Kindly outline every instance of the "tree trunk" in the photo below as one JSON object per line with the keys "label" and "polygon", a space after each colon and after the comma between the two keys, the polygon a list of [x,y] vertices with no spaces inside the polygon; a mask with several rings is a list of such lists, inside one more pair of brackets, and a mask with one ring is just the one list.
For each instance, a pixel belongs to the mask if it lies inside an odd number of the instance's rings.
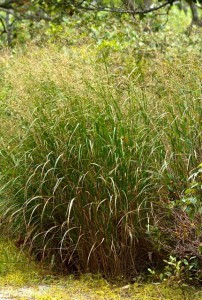
{"label": "tree trunk", "polygon": [[7,39],[7,41],[9,48],[12,44],[12,24],[10,24],[10,14],[8,13],[6,13],[5,23],[6,27]]}
{"label": "tree trunk", "polygon": [[189,5],[191,10],[192,16],[192,20],[190,26],[191,28],[194,25],[200,26],[201,27],[202,26],[202,22],[199,17],[198,10],[197,6],[196,5],[193,1],[187,1],[187,2]]}

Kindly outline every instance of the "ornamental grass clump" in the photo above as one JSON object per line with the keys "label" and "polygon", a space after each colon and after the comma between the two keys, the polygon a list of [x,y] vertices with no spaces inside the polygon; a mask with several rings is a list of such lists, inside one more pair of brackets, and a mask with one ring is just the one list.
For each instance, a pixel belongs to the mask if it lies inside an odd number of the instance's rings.
{"label": "ornamental grass clump", "polygon": [[[148,266],[151,258],[148,253],[152,252],[158,257],[161,253],[153,245],[150,236],[150,228],[153,224],[153,210],[159,201],[166,202],[178,197],[186,181],[187,174],[201,158],[201,126],[200,119],[201,113],[200,98],[193,96],[185,97],[186,90],[179,97],[175,97],[175,90],[172,90],[173,98],[169,103],[166,99],[167,91],[162,89],[160,84],[156,86],[156,96],[152,85],[150,95],[148,90],[142,91],[141,84],[131,76],[123,77],[123,93],[114,83],[114,78],[109,71],[105,72],[100,62],[96,64],[102,76],[99,80],[94,66],[89,64],[91,75],[95,82],[89,82],[85,76],[81,79],[82,85],[77,87],[78,82],[66,81],[64,75],[61,80],[56,76],[60,69],[52,69],[46,57],[42,57],[42,66],[40,70],[35,69],[27,75],[21,70],[20,80],[23,84],[20,90],[30,105],[25,109],[20,98],[18,103],[19,90],[11,88],[9,96],[13,100],[8,104],[12,113],[7,118],[7,124],[15,120],[16,130],[9,129],[1,142],[1,160],[0,164],[1,196],[0,211],[2,231],[15,236],[17,243],[28,246],[37,259],[49,261],[50,265],[73,272],[99,272],[105,275],[118,276],[122,275],[131,277]],[[11,71],[19,62],[23,67],[23,60],[33,62],[34,53],[30,53],[11,66]],[[63,61],[63,66],[67,73],[71,71],[71,66]],[[32,87],[29,81],[35,79]],[[44,81],[37,80],[38,75]],[[16,99],[16,108],[12,102]],[[50,81],[51,69],[53,74]],[[157,98],[161,95],[161,101]]]}

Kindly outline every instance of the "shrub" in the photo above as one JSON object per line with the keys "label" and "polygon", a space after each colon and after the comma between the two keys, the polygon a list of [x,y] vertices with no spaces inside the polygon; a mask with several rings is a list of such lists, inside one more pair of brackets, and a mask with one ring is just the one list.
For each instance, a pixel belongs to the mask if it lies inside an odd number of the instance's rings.
{"label": "shrub", "polygon": [[[156,232],[153,230],[154,239],[160,236],[160,240],[156,241],[162,249],[168,253],[169,258],[163,262],[167,263],[164,270],[160,277],[163,279],[176,280],[181,282],[184,281],[190,281],[201,282],[202,278],[201,269],[202,271],[202,208],[201,204],[202,196],[201,173],[202,175],[201,163],[189,178],[189,186],[185,191],[181,199],[172,201],[165,205],[162,209],[167,216],[159,220],[159,213],[156,214]],[[161,246],[158,241],[162,241]]]}

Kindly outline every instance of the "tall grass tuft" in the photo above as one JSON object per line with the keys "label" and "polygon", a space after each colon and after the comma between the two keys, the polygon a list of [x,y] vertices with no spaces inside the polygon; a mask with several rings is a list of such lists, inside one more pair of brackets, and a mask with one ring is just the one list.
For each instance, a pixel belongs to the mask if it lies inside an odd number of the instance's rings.
{"label": "tall grass tuft", "polygon": [[[202,117],[201,94],[201,86],[196,90],[189,90],[183,79],[176,82],[178,72],[172,69],[172,62],[159,71],[148,64],[148,70],[142,66],[142,76],[139,80],[135,75],[140,67],[133,62],[135,71],[131,73],[130,67],[123,69],[123,73],[116,75],[114,71],[121,70],[113,64],[109,64],[107,69],[100,63],[93,64],[90,60],[82,71],[82,59],[76,58],[69,62],[71,55],[53,52],[55,61],[49,59],[49,50],[42,50],[25,54],[19,54],[7,68],[4,75],[6,84],[10,83],[10,89],[6,96],[11,98],[6,110],[2,110],[7,121],[7,127],[2,129],[0,173],[0,213],[4,231],[12,234],[25,245],[28,245],[38,259],[48,260],[50,264],[59,268],[67,268],[71,271],[96,272],[113,276],[121,275],[132,276],[146,266],[149,260],[148,252],[155,251],[148,234],[152,222],[152,208],[161,201],[166,202],[179,198],[186,185],[186,179],[190,170],[200,162],[202,157],[201,142]],[[18,80],[21,84],[20,89],[14,78],[7,76],[16,71],[21,72]],[[32,68],[34,63],[38,66],[36,52],[40,58],[40,68]],[[9,127],[13,121],[16,125],[15,131]],[[67,78],[61,73],[61,63]],[[192,77],[190,84],[197,85]],[[75,73],[74,77],[69,76],[69,72]],[[99,68],[100,78],[95,68]],[[20,99],[20,93],[25,97]],[[10,115],[5,114],[9,109]]]}

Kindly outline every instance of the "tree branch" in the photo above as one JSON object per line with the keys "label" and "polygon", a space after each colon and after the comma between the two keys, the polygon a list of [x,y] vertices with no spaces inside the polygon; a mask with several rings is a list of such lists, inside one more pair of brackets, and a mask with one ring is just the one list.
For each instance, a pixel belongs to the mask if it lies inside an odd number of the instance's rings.
{"label": "tree branch", "polygon": [[91,6],[87,7],[81,6],[77,6],[78,9],[80,9],[92,11],[102,11],[115,13],[130,14],[144,14],[159,10],[160,9],[169,5],[171,6],[176,0],[171,0],[173,1],[167,1],[162,4],[158,6],[152,7],[148,9],[140,9],[142,10],[137,9],[131,10],[132,9],[127,9],[113,8],[109,7]]}
{"label": "tree branch", "polygon": [[5,0],[5,1],[0,3],[0,8],[11,9],[12,9],[12,4],[16,3],[16,0]]}
{"label": "tree branch", "polygon": [[42,20],[49,21],[53,21],[53,18],[49,17],[48,15],[44,15],[40,12],[36,12],[35,14],[25,14],[21,15],[22,18],[26,20],[38,21]]}
{"label": "tree branch", "polygon": [[4,17],[0,16],[0,23],[2,24],[3,30],[1,31],[1,35],[7,32],[5,24],[3,20],[3,18]]}
{"label": "tree branch", "polygon": [[0,11],[14,15],[15,13],[13,9],[9,8],[5,8],[0,6]]}

